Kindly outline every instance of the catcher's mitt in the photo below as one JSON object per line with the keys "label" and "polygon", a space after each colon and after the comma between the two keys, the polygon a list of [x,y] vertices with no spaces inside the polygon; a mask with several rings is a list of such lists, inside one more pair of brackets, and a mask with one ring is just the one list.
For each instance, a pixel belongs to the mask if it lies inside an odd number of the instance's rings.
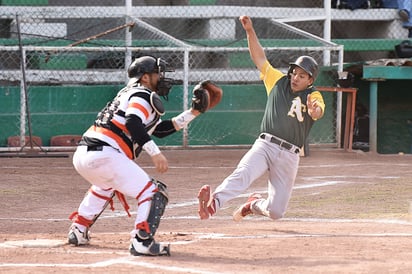
{"label": "catcher's mitt", "polygon": [[197,110],[202,113],[203,113],[212,108],[216,106],[221,101],[223,93],[222,89],[210,80],[205,80],[196,85],[193,90],[192,104],[192,108]]}

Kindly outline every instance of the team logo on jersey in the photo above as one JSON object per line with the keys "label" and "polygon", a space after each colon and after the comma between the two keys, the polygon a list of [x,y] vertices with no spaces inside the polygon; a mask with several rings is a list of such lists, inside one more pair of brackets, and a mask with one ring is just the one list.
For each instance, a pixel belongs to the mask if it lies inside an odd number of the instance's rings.
{"label": "team logo on jersey", "polygon": [[303,104],[300,97],[298,96],[292,100],[292,104],[288,113],[288,116],[296,118],[294,117],[296,117],[299,122],[303,122],[304,120],[304,118],[303,113],[306,112],[306,105]]}

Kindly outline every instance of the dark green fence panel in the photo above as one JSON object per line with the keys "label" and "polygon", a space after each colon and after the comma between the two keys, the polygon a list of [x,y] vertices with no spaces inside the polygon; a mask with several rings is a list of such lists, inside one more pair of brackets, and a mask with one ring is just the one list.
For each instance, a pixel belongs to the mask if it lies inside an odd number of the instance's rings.
{"label": "dark green fence panel", "polygon": [[[115,95],[122,86],[94,86],[35,86],[28,89],[32,134],[41,137],[44,145],[49,146],[51,137],[58,135],[81,135],[87,128],[91,126],[97,114]],[[251,145],[259,133],[260,124],[266,102],[266,94],[263,84],[244,84],[242,85],[223,85],[224,95],[220,104],[206,113],[201,115],[191,123],[188,129],[188,145]],[[1,119],[0,146],[7,146],[7,137],[19,135],[20,119],[20,89],[16,87],[1,87],[0,114]],[[183,106],[183,92],[181,86],[174,86],[164,103],[167,112],[161,119],[168,119],[181,113]],[[333,107],[328,109],[324,119],[320,120],[313,133],[318,137],[323,136],[327,137],[333,129]],[[161,139],[155,138],[158,145],[179,146],[183,145],[183,132],[179,132],[173,135]],[[329,93],[324,95],[328,105],[333,103]]]}

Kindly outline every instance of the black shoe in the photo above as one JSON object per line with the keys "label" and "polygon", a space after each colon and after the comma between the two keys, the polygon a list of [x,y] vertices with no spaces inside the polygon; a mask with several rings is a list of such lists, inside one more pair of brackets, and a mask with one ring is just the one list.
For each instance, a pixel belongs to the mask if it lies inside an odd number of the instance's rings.
{"label": "black shoe", "polygon": [[130,249],[129,250],[131,255],[138,256],[170,256],[170,244],[158,243],[156,243],[152,236],[146,239],[142,239],[137,234],[132,240],[130,245]]}
{"label": "black shoe", "polygon": [[77,226],[73,224],[70,228],[70,230],[68,234],[68,243],[71,244],[78,246],[81,245],[85,245],[89,244],[90,238],[89,230],[87,229],[83,232],[80,231]]}

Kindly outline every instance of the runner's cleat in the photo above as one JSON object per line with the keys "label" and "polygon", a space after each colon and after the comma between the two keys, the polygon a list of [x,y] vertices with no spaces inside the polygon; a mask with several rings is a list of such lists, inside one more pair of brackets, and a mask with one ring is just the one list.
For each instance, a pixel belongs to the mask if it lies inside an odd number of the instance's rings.
{"label": "runner's cleat", "polygon": [[198,212],[200,219],[208,219],[208,218],[216,213],[216,203],[215,199],[211,199],[211,190],[209,185],[205,185],[200,188],[198,195],[199,203],[199,208]]}
{"label": "runner's cleat", "polygon": [[236,210],[233,214],[233,220],[238,222],[248,215],[254,214],[252,213],[251,207],[252,203],[257,200],[262,198],[263,197],[259,194],[255,194],[255,193],[251,195],[250,195],[247,201]]}

